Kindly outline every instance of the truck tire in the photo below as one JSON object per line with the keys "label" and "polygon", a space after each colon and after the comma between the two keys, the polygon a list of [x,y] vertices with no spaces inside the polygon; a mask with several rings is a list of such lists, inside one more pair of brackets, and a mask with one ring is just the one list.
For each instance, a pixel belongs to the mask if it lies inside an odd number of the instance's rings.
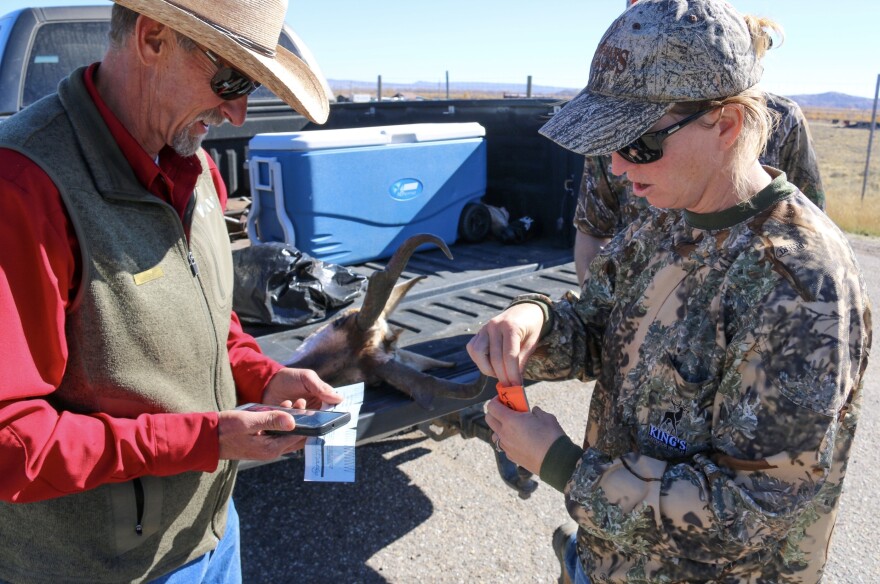
{"label": "truck tire", "polygon": [[484,239],[489,233],[491,225],[491,216],[488,209],[481,203],[467,203],[464,207],[460,218],[458,230],[460,238],[467,242],[478,242]]}

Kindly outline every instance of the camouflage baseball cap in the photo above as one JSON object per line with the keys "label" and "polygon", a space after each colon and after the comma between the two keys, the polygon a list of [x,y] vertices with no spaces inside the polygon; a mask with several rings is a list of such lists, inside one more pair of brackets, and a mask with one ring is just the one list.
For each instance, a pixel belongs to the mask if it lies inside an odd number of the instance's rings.
{"label": "camouflage baseball cap", "polygon": [[754,51],[748,27],[743,17],[724,0],[640,0],[617,18],[604,35],[594,55],[587,87],[542,127],[540,133],[570,150],[589,156],[611,153],[622,148],[643,134],[663,116],[672,104],[726,97],[737,94],[755,85],[760,80],[763,69]]}

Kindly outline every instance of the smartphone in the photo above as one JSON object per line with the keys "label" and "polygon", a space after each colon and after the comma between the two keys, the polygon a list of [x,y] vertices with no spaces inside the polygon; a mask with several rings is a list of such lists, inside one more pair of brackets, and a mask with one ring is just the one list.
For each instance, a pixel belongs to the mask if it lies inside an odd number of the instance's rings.
{"label": "smartphone", "polygon": [[235,409],[254,412],[283,411],[293,416],[296,426],[292,431],[264,431],[268,435],[282,435],[291,434],[309,436],[321,436],[335,429],[345,426],[350,420],[351,416],[350,412],[343,412],[319,410],[286,408],[264,404],[248,403]]}

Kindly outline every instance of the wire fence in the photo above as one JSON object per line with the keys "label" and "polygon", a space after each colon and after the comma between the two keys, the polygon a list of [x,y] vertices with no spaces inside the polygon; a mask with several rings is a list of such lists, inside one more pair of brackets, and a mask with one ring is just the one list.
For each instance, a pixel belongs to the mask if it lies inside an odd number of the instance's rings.
{"label": "wire fence", "polygon": [[580,89],[547,86],[534,84],[530,75],[523,83],[453,82],[446,78],[433,82],[402,83],[384,80],[379,75],[374,82],[327,80],[337,101],[346,101],[363,102],[398,100],[468,99],[528,98],[549,97],[563,100],[573,98]]}

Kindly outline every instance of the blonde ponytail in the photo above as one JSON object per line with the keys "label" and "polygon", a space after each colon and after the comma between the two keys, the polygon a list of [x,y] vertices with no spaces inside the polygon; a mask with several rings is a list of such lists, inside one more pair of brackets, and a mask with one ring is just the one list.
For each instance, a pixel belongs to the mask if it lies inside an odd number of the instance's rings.
{"label": "blonde ponytail", "polygon": [[[761,59],[771,47],[781,45],[784,41],[784,31],[782,26],[768,18],[751,15],[745,15],[744,19],[749,29],[753,47],[758,58]],[[772,32],[779,39],[778,43],[774,43]]]}

